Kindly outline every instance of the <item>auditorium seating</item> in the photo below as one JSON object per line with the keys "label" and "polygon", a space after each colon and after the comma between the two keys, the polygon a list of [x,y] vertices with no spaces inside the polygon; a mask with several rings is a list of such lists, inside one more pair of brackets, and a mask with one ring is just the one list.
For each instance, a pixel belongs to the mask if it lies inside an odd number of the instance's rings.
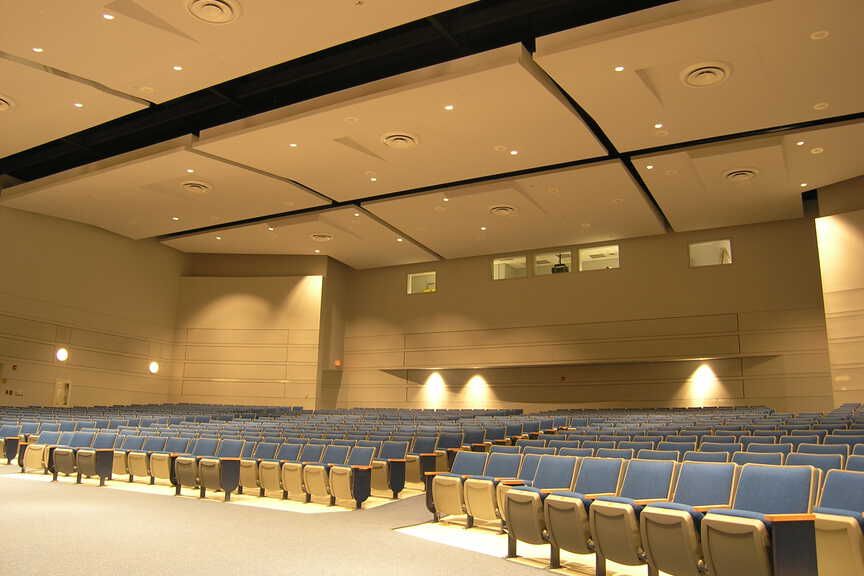
{"label": "auditorium seating", "polygon": [[[334,505],[338,499],[346,500],[350,499],[355,501],[355,508],[359,509],[371,494],[371,475],[372,471],[371,464],[376,451],[373,447],[355,446],[351,451],[350,457],[345,465],[335,465],[330,469],[329,480],[329,486],[322,487],[329,491],[330,500],[329,504]],[[323,490],[313,484],[310,488],[310,492],[314,495],[322,495]]]}
{"label": "auditorium seating", "polygon": [[239,462],[244,448],[245,440],[221,440],[218,450],[213,458],[205,457],[200,459],[198,463],[198,472],[200,488],[200,496],[204,498],[207,489],[220,490],[224,493],[224,500],[229,502],[231,494],[239,486]]}
{"label": "auditorium seating", "polygon": [[431,485],[436,519],[449,515],[461,515],[465,513],[465,508],[463,490],[463,476],[479,476],[483,475],[488,456],[485,452],[459,452],[455,457],[451,471],[442,473],[434,472],[426,473],[432,476]]}
{"label": "auditorium seating", "polygon": [[817,507],[813,510],[817,515],[815,520],[817,553],[820,576],[856,576],[864,573],[864,536],[861,531],[864,526],[864,472],[835,470],[828,471]]}
{"label": "auditorium seating", "polygon": [[490,455],[483,474],[466,477],[463,483],[463,497],[468,527],[472,526],[475,520],[490,522],[501,520],[496,495],[496,488],[499,483],[506,480],[515,480],[518,476],[523,457],[515,453],[502,453],[493,451]]}

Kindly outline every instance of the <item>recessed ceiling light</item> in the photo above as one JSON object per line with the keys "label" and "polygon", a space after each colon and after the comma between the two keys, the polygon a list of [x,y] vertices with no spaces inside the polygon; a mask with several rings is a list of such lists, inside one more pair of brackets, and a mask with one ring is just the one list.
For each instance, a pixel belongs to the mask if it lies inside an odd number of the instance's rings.
{"label": "recessed ceiling light", "polygon": [[445,202],[449,202],[449,198],[445,196],[446,197],[443,197],[442,201]]}
{"label": "recessed ceiling light", "polygon": [[624,66],[620,66],[620,65],[614,67],[614,71],[619,72],[624,71]]}
{"label": "recessed ceiling light", "polygon": [[829,103],[827,102],[820,102],[813,105],[813,109],[819,111],[825,110],[829,107]]}
{"label": "recessed ceiling light", "polygon": [[149,373],[154,374],[154,375],[158,373],[160,368],[159,363],[155,361],[151,361],[148,366]]}
{"label": "recessed ceiling light", "polygon": [[454,105],[450,104],[443,106],[443,109],[447,111],[451,111],[455,109]]}
{"label": "recessed ceiling light", "polygon": [[825,39],[830,36],[830,32],[827,30],[819,30],[811,33],[810,35],[810,39],[815,40],[820,40]]}
{"label": "recessed ceiling light", "polygon": [[487,227],[485,226],[481,226],[480,229],[482,231],[486,231],[487,229]]}
{"label": "recessed ceiling light", "polygon": [[299,146],[295,143],[289,143],[289,147],[294,148],[295,148]]}
{"label": "recessed ceiling light", "polygon": [[824,150],[822,147],[814,147],[810,149],[811,154],[820,154],[825,151]]}
{"label": "recessed ceiling light", "polygon": [[658,122],[654,124],[654,128],[657,129],[663,128],[663,124]]}
{"label": "recessed ceiling light", "polygon": [[55,356],[57,360],[61,362],[65,362],[69,357],[69,353],[67,349],[63,347],[56,349]]}
{"label": "recessed ceiling light", "polygon": [[171,67],[175,71],[182,71],[183,69],[183,67],[178,65],[175,65]]}
{"label": "recessed ceiling light", "polygon": [[398,242],[402,242],[404,241],[403,238],[399,237],[397,237],[396,240]]}
{"label": "recessed ceiling light", "polygon": [[315,249],[314,252],[315,254],[319,254],[320,253],[320,249]]}
{"label": "recessed ceiling light", "polygon": [[510,155],[514,155],[512,156],[518,155],[518,150],[510,150]]}
{"label": "recessed ceiling light", "polygon": [[654,169],[654,165],[648,164],[650,165],[646,165],[646,169],[649,170],[650,170]]}
{"label": "recessed ceiling light", "polygon": [[220,236],[216,236],[216,240],[222,240],[222,237]]}
{"label": "recessed ceiling light", "polygon": [[173,221],[179,221],[180,219],[181,218],[175,216],[170,219]]}
{"label": "recessed ceiling light", "polygon": [[75,102],[73,105],[74,107],[79,108],[79,109],[84,107],[84,104]]}
{"label": "recessed ceiling light", "polygon": [[377,182],[377,177],[371,177],[369,178],[370,182]]}
{"label": "recessed ceiling light", "polygon": [[809,185],[806,183],[802,183],[801,182],[800,187],[804,188],[802,187],[806,187]]}
{"label": "recessed ceiling light", "polygon": [[36,47],[32,48],[32,51],[36,53],[43,53],[44,51],[44,49],[40,47]]}
{"label": "recessed ceiling light", "polygon": [[115,17],[113,14],[107,13],[103,13],[102,15],[103,19],[110,21],[115,19]]}
{"label": "recessed ceiling light", "polygon": [[796,146],[803,146],[805,143],[805,141],[801,140],[796,142]]}
{"label": "recessed ceiling light", "polygon": [[358,212],[354,212],[353,215],[355,217],[359,217],[360,215],[360,213]]}
{"label": "recessed ceiling light", "polygon": [[194,173],[195,171],[194,169],[188,168],[190,169],[186,169],[186,172],[190,174]]}
{"label": "recessed ceiling light", "polygon": [[268,225],[267,228],[268,231],[275,231],[275,227],[271,226],[273,225]]}

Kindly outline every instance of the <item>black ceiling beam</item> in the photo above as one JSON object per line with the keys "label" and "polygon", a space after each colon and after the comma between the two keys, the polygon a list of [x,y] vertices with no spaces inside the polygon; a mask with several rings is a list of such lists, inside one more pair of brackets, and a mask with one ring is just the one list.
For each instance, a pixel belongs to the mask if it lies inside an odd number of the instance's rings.
{"label": "black ceiling beam", "polygon": [[[536,37],[667,3],[673,0],[531,0],[483,0],[435,15],[432,27],[428,18],[415,21],[308,55],[185,95],[43,145],[0,159],[0,174],[28,181],[109,157],[297,102],[452,59],[516,43],[531,43]],[[454,50],[454,40],[460,49]]]}

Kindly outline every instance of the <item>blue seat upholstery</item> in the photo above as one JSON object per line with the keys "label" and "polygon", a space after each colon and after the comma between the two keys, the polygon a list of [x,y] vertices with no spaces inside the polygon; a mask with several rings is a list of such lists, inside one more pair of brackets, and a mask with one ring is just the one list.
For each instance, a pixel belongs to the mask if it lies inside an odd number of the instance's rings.
{"label": "blue seat upholstery", "polygon": [[809,444],[805,443],[799,445],[797,448],[797,452],[801,453],[818,454],[837,454],[841,455],[845,463],[845,461],[849,454],[850,447],[846,444]]}
{"label": "blue seat upholstery", "polygon": [[864,435],[851,435],[833,434],[826,436],[823,440],[823,444],[828,445],[845,445],[849,447],[850,452],[856,444],[864,444]]}
{"label": "blue seat upholstery", "polygon": [[562,448],[579,448],[580,441],[575,440],[549,440],[548,447],[554,448],[559,450]]}
{"label": "blue seat upholstery", "polygon": [[264,441],[256,444],[255,449],[251,456],[245,457],[241,457],[240,464],[240,471],[238,493],[243,493],[244,489],[249,488],[259,488],[259,496],[264,496],[264,490],[260,487],[259,474],[259,465],[262,460],[273,460],[280,445],[275,442]]}
{"label": "blue seat upholstery", "polygon": [[97,467],[97,452],[113,452],[114,447],[117,440],[117,436],[116,432],[97,433],[90,448],[80,448],[76,454],[76,465],[77,473],[76,482],[80,483],[83,475],[83,477],[100,476],[100,485],[104,485],[105,480],[109,478],[111,474],[110,469],[103,470],[101,474]]}
{"label": "blue seat upholstery", "polygon": [[198,463],[198,472],[200,488],[200,497],[205,497],[207,489],[223,491],[225,501],[229,501],[232,492],[239,487],[240,461],[246,442],[241,439],[224,439],[220,443],[214,457],[205,457],[200,459]]}
{"label": "blue seat upholstery", "polygon": [[[429,471],[447,471],[447,460],[446,451],[437,449],[438,441],[438,436],[416,436],[410,450],[406,455],[406,480],[415,483],[423,483],[423,478],[421,473],[420,460],[420,456],[424,454],[435,456],[434,461],[434,470],[426,470]],[[375,488],[376,481],[373,478],[373,491]]]}
{"label": "blue seat upholstery", "polygon": [[860,456],[864,456],[864,443],[858,443],[853,446],[852,455]]}
{"label": "blue seat upholstery", "polygon": [[615,458],[632,459],[634,456],[634,450],[631,448],[617,448],[613,449],[601,448],[596,451],[596,457],[607,458]]}
{"label": "blue seat upholstery", "polygon": [[678,442],[665,441],[658,443],[657,450],[662,451],[676,451],[678,454],[678,459],[680,460],[685,452],[696,450],[696,442]]}
{"label": "blue seat upholstery", "polygon": [[855,471],[859,471],[864,472],[864,456],[858,455],[854,455],[848,457],[845,468],[846,470]]}
{"label": "blue seat upholstery", "polygon": [[726,443],[704,442],[699,447],[699,452],[725,452],[730,455],[738,451],[742,451],[744,446],[740,443]]}
{"label": "blue seat upholstery", "polygon": [[386,493],[395,500],[405,485],[409,459],[408,452],[408,443],[403,441],[389,441],[383,443],[379,452],[372,462],[371,482],[373,492]]}
{"label": "blue seat upholstery", "polygon": [[59,474],[69,475],[77,472],[77,450],[83,448],[89,448],[93,443],[95,436],[95,432],[76,431],[67,445],[58,447],[54,450],[53,459],[53,479],[56,481]]}
{"label": "blue seat upholstery", "polygon": [[729,462],[731,455],[729,452],[721,451],[710,452],[696,451],[689,451],[684,454],[682,461],[703,462]]}
{"label": "blue seat upholstery", "polygon": [[554,455],[556,452],[556,448],[552,447],[535,446],[522,446],[522,454]]}
{"label": "blue seat upholstery", "polygon": [[753,453],[780,453],[784,455],[784,457],[792,452],[794,446],[790,443],[784,444],[773,444],[751,443],[747,447],[747,451]]}
{"label": "blue seat upholstery", "polygon": [[326,449],[320,463],[308,464],[302,468],[302,484],[301,489],[306,495],[307,504],[313,496],[330,498],[330,470],[332,466],[345,464],[349,453],[350,447],[342,445],[330,445]]}
{"label": "blue seat upholstery", "polygon": [[782,465],[783,461],[783,454],[778,452],[764,453],[737,452],[732,455],[732,462],[733,462],[739,465],[750,464]]}
{"label": "blue seat upholstery", "polygon": [[642,449],[637,454],[637,459],[664,460],[670,460],[677,461],[680,457],[679,452],[671,450],[646,450]]}
{"label": "blue seat upholstery", "polygon": [[594,455],[594,450],[591,448],[560,448],[558,454],[558,455],[563,456],[573,456],[582,458],[586,457],[590,457]]}
{"label": "blue seat upholstery", "polygon": [[516,441],[516,446],[521,448],[523,452],[526,447],[538,447],[542,448],[546,446],[546,440],[540,439],[532,439],[522,438]]}
{"label": "blue seat upholstery", "polygon": [[841,455],[837,454],[822,454],[800,453],[795,453],[787,455],[785,465],[810,465],[821,470],[823,479],[827,477],[828,471],[832,469],[843,469],[843,459]]}
{"label": "blue seat upholstery", "polygon": [[827,574],[831,576],[855,576],[864,573],[864,518],[864,472],[831,470],[827,474],[818,505],[814,510],[816,517],[815,521],[817,557],[820,574]]}
{"label": "blue seat upholstery", "polygon": [[358,446],[353,448],[345,465],[335,465],[331,467],[330,472],[329,485],[330,505],[334,505],[339,499],[348,500],[353,500],[357,509],[361,508],[363,502],[367,500],[371,493],[371,463],[376,451],[374,447]]}
{"label": "blue seat upholstery", "polygon": [[784,435],[779,437],[779,444],[791,444],[793,447],[793,451],[797,452],[800,445],[805,443],[814,444],[819,444],[819,436],[815,435],[804,436],[790,435]]}
{"label": "blue seat upholstery", "polygon": [[655,446],[655,442],[651,441],[623,441],[618,443],[618,449],[633,449],[634,454],[644,449],[648,450],[652,450]]}
{"label": "blue seat upholstery", "polygon": [[584,448],[591,448],[595,450],[602,448],[610,449],[615,448],[616,443],[613,441],[583,441],[581,447]]}
{"label": "blue seat upholstery", "polygon": [[518,446],[512,445],[492,445],[489,452],[496,453],[501,453],[518,454],[520,451]]}
{"label": "blue seat upholstery", "polygon": [[463,476],[478,476],[483,475],[489,454],[482,452],[469,452],[463,451],[456,454],[453,465],[450,472],[437,473],[432,480],[431,488],[435,511],[434,515],[436,521],[446,515],[460,515],[465,513],[465,509],[463,489]]}

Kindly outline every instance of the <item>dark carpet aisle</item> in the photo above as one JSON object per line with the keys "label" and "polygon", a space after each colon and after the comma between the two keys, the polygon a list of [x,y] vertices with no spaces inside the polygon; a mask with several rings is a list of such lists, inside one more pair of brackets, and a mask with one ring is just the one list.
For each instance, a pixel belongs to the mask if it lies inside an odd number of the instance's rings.
{"label": "dark carpet aisle", "polygon": [[0,574],[12,576],[153,576],[160,575],[213,576],[245,574],[300,575],[403,575],[408,576],[469,574],[473,576],[538,574],[537,569],[392,532],[392,528],[419,523],[429,519],[421,496],[363,512],[323,514],[298,514],[205,501],[194,498],[131,493],[65,484],[53,484],[1,477],[18,469],[4,464],[0,466],[0,531],[4,554],[0,564]]}

